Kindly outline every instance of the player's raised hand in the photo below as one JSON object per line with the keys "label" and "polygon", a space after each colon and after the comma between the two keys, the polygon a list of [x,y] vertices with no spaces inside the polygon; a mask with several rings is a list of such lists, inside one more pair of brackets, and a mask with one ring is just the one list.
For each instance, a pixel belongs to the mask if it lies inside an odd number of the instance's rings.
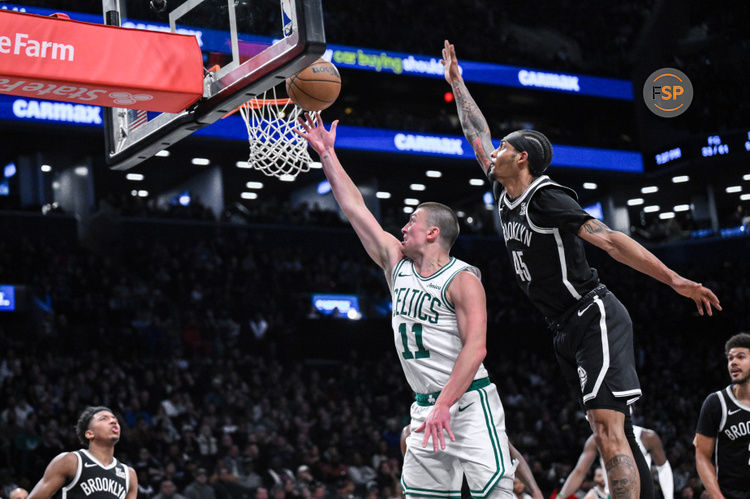
{"label": "player's raised hand", "polygon": [[452,442],[456,440],[450,427],[450,413],[449,408],[441,404],[436,404],[423,423],[414,431],[418,433],[424,432],[423,447],[426,447],[430,438],[432,438],[434,451],[445,450],[445,441],[444,432],[445,430],[448,434]]}
{"label": "player's raised hand", "polygon": [[322,154],[326,149],[333,148],[335,142],[338,120],[334,121],[331,126],[330,131],[327,131],[323,125],[320,113],[314,113],[315,120],[311,117],[310,113],[305,113],[304,118],[299,116],[298,120],[302,129],[296,128],[294,130],[298,135],[305,139],[318,154]]}
{"label": "player's raised hand", "polygon": [[459,68],[454,45],[450,44],[448,40],[444,40],[444,47],[442,50],[442,58],[441,62],[444,67],[445,80],[451,85],[461,80],[460,68]]}
{"label": "player's raised hand", "polygon": [[713,292],[699,283],[680,277],[670,286],[681,295],[689,298],[694,301],[701,316],[704,315],[704,307],[709,316],[713,316],[712,306],[721,312],[722,309],[719,300]]}

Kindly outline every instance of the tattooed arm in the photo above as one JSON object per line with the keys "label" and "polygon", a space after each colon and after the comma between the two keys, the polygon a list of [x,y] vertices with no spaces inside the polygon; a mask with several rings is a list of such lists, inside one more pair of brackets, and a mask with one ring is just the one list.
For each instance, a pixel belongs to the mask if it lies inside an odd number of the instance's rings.
{"label": "tattooed arm", "polygon": [[443,58],[440,62],[444,65],[446,81],[451,85],[458,111],[459,117],[465,136],[474,150],[476,158],[486,175],[490,167],[490,154],[493,150],[488,123],[470,94],[460,74],[454,46],[446,40],[442,53]]}
{"label": "tattooed arm", "polygon": [[704,306],[709,315],[712,315],[712,306],[719,310],[722,310],[718,299],[713,292],[700,284],[684,278],[669,268],[654,255],[645,248],[628,236],[620,232],[611,230],[603,223],[596,219],[589,219],[579,229],[578,236],[605,251],[614,259],[659,281],[670,286],[679,294],[691,299],[695,302],[700,315],[704,315]]}

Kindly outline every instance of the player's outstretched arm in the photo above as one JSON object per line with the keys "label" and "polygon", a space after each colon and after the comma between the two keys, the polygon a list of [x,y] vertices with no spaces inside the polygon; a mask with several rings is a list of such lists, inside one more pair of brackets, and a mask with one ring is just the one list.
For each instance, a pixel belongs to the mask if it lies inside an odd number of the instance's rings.
{"label": "player's outstretched arm", "polygon": [[55,457],[48,465],[42,478],[34,487],[28,496],[29,499],[49,499],[77,474],[78,460],[74,453],[65,452]]}
{"label": "player's outstretched arm", "polygon": [[442,52],[442,63],[444,67],[446,81],[451,85],[455,99],[462,128],[466,138],[473,148],[476,158],[486,175],[491,165],[490,160],[490,154],[493,150],[488,123],[470,94],[461,76],[454,45],[445,40]]}
{"label": "player's outstretched arm", "polygon": [[571,472],[557,496],[566,498],[574,494],[580,487],[588,470],[595,459],[598,452],[593,434],[586,441],[582,452],[574,468]]}
{"label": "player's outstretched arm", "polygon": [[516,472],[517,476],[525,486],[527,490],[534,499],[545,499],[533,475],[527,462],[524,457],[514,446],[509,439],[509,447],[511,458],[518,461]]}
{"label": "player's outstretched arm", "polygon": [[330,131],[325,130],[319,112],[315,124],[307,112],[304,118],[299,119],[302,130],[295,129],[296,133],[305,139],[315,151],[319,154],[325,175],[330,183],[333,194],[339,205],[354,229],[370,257],[390,276],[390,272],[402,257],[401,244],[394,236],[384,231],[379,223],[367,207],[359,190],[344,169],[337,157],[334,148],[338,120],[333,122]]}
{"label": "player's outstretched arm", "polygon": [[708,494],[711,499],[725,499],[720,490],[714,466],[711,459],[715,448],[715,438],[696,433],[694,440],[696,465],[699,476]]}
{"label": "player's outstretched arm", "polygon": [[466,391],[474,379],[478,369],[486,354],[486,295],[482,284],[477,276],[465,271],[459,273],[448,286],[447,297],[454,306],[456,314],[459,333],[463,345],[449,378],[438,397],[432,410],[423,423],[414,431],[420,433],[424,431],[423,448],[428,442],[432,438],[434,451],[445,449],[444,430],[454,442],[455,439],[450,426],[450,409]]}
{"label": "player's outstretched arm", "polygon": [[641,435],[641,439],[647,451],[652,457],[657,470],[659,483],[664,499],[673,499],[674,487],[673,473],[669,461],[668,461],[660,438],[657,433],[652,430],[644,429]]}
{"label": "player's outstretched arm", "polygon": [[704,308],[710,317],[713,313],[712,306],[722,311],[719,300],[711,290],[698,283],[684,278],[669,268],[654,255],[630,237],[618,231],[613,231],[600,221],[595,219],[589,219],[579,229],[578,236],[590,243],[606,251],[612,258],[633,268],[673,288],[677,293],[694,301],[700,315],[704,315]]}

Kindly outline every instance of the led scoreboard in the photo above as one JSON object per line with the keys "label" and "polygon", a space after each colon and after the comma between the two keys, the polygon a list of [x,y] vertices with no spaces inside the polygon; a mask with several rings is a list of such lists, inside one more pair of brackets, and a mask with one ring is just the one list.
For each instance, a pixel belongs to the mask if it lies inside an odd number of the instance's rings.
{"label": "led scoreboard", "polygon": [[750,158],[750,130],[743,130],[700,136],[696,136],[677,144],[673,144],[662,150],[654,153],[644,161],[652,170],[659,169],[689,162],[712,160],[732,161]]}

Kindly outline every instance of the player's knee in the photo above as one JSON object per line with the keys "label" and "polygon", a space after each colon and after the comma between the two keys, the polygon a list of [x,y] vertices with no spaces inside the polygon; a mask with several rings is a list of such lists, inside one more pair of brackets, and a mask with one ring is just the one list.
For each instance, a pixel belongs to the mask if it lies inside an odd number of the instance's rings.
{"label": "player's knee", "polygon": [[597,446],[603,455],[610,456],[616,453],[622,453],[622,450],[629,447],[623,428],[616,425],[605,423],[601,423],[593,425],[594,438]]}

